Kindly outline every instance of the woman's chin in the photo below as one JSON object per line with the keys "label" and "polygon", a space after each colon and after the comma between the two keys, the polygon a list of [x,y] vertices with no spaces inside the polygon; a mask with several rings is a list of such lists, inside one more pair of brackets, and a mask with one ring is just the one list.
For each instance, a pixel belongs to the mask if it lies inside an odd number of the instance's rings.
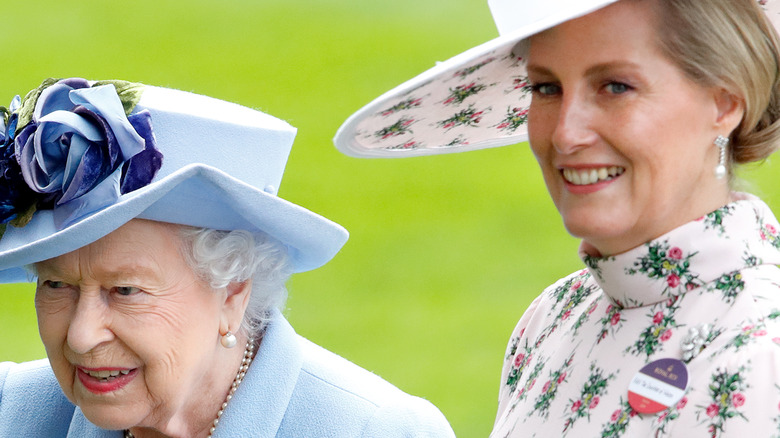
{"label": "woman's chin", "polygon": [[634,244],[635,236],[627,231],[623,232],[624,225],[616,221],[605,220],[604,218],[586,218],[581,217],[571,220],[564,220],[564,224],[567,230],[572,236],[583,240],[589,250],[585,251],[590,255],[597,255],[605,256],[618,254],[629,250],[641,244],[641,242]]}
{"label": "woman's chin", "polygon": [[568,193],[557,198],[555,204],[568,233],[574,237],[596,242],[620,237],[628,232],[632,225],[638,221],[637,214],[633,212],[629,201],[624,197],[604,192],[598,194],[586,196],[575,196]]}
{"label": "woman's chin", "polygon": [[137,425],[138,421],[132,421],[133,414],[124,409],[118,407],[98,406],[93,404],[83,405],[78,406],[86,418],[93,424],[103,429],[110,430],[124,430]]}
{"label": "woman's chin", "polygon": [[[126,403],[118,399],[100,401],[87,397],[76,400],[76,404],[86,418],[93,424],[103,429],[112,430],[123,430],[141,423],[144,417],[144,413],[137,411],[140,406],[138,404]],[[129,400],[130,396],[124,399]]]}

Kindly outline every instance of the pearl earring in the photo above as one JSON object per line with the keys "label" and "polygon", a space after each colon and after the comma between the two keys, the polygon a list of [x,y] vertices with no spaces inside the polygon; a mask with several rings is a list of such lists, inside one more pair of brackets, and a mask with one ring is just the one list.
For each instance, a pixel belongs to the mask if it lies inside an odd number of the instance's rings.
{"label": "pearl earring", "polygon": [[221,343],[223,347],[228,348],[234,348],[237,343],[237,339],[235,335],[231,332],[229,330],[226,334],[221,337]]}
{"label": "pearl earring", "polygon": [[727,158],[727,147],[729,143],[729,138],[724,136],[720,135],[715,139],[714,143],[719,149],[719,162],[715,170],[715,174],[718,179],[723,179],[727,174],[726,162]]}

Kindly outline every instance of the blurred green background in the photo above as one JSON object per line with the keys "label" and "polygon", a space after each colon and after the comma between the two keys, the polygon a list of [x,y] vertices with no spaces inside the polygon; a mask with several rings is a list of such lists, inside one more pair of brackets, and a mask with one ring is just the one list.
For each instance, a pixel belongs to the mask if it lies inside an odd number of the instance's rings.
{"label": "blurred green background", "polygon": [[[495,414],[499,373],[508,336],[528,303],[548,284],[582,265],[576,254],[578,242],[565,233],[526,144],[454,155],[396,160],[359,160],[339,155],[330,141],[343,119],[373,98],[434,64],[497,35],[485,0],[398,0],[382,2],[359,0],[254,0],[192,1],[136,0],[131,2],[31,0],[4,4],[2,56],[5,60],[0,89],[0,105],[38,85],[45,77],[117,78],[182,89],[254,107],[289,121],[299,129],[280,195],[344,225],[351,233],[350,241],[333,261],[321,269],[293,277],[287,314],[299,333],[376,373],[409,392],[429,399],[445,413],[459,437],[487,437]],[[0,360],[24,361],[46,356],[37,335],[31,285],[3,286],[0,313]],[[780,212],[780,191],[776,187],[778,165],[770,163],[745,174],[754,182],[752,188]]]}

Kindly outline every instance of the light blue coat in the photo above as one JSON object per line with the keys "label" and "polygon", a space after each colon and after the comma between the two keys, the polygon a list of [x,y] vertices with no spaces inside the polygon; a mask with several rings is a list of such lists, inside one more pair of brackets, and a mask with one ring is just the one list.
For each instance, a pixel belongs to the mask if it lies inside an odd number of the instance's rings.
{"label": "light blue coat", "polygon": [[[406,394],[377,376],[297,335],[285,319],[278,313],[264,337],[260,348],[244,380],[226,409],[214,434],[214,438],[259,437],[343,438],[354,437],[455,437],[442,413],[429,402]],[[122,432],[103,430],[91,424],[64,396],[50,368],[48,359],[19,364],[0,362],[0,437],[17,437],[122,438]]]}

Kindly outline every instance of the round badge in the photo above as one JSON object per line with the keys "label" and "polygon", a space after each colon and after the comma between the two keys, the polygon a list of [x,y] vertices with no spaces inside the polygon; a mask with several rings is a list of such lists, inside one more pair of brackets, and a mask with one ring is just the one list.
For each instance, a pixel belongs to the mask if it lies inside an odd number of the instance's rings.
{"label": "round badge", "polygon": [[684,396],[688,382],[688,374],[686,365],[678,359],[666,358],[651,362],[643,367],[633,378],[628,388],[628,400],[633,409],[640,413],[651,414],[665,410],[674,405]]}

